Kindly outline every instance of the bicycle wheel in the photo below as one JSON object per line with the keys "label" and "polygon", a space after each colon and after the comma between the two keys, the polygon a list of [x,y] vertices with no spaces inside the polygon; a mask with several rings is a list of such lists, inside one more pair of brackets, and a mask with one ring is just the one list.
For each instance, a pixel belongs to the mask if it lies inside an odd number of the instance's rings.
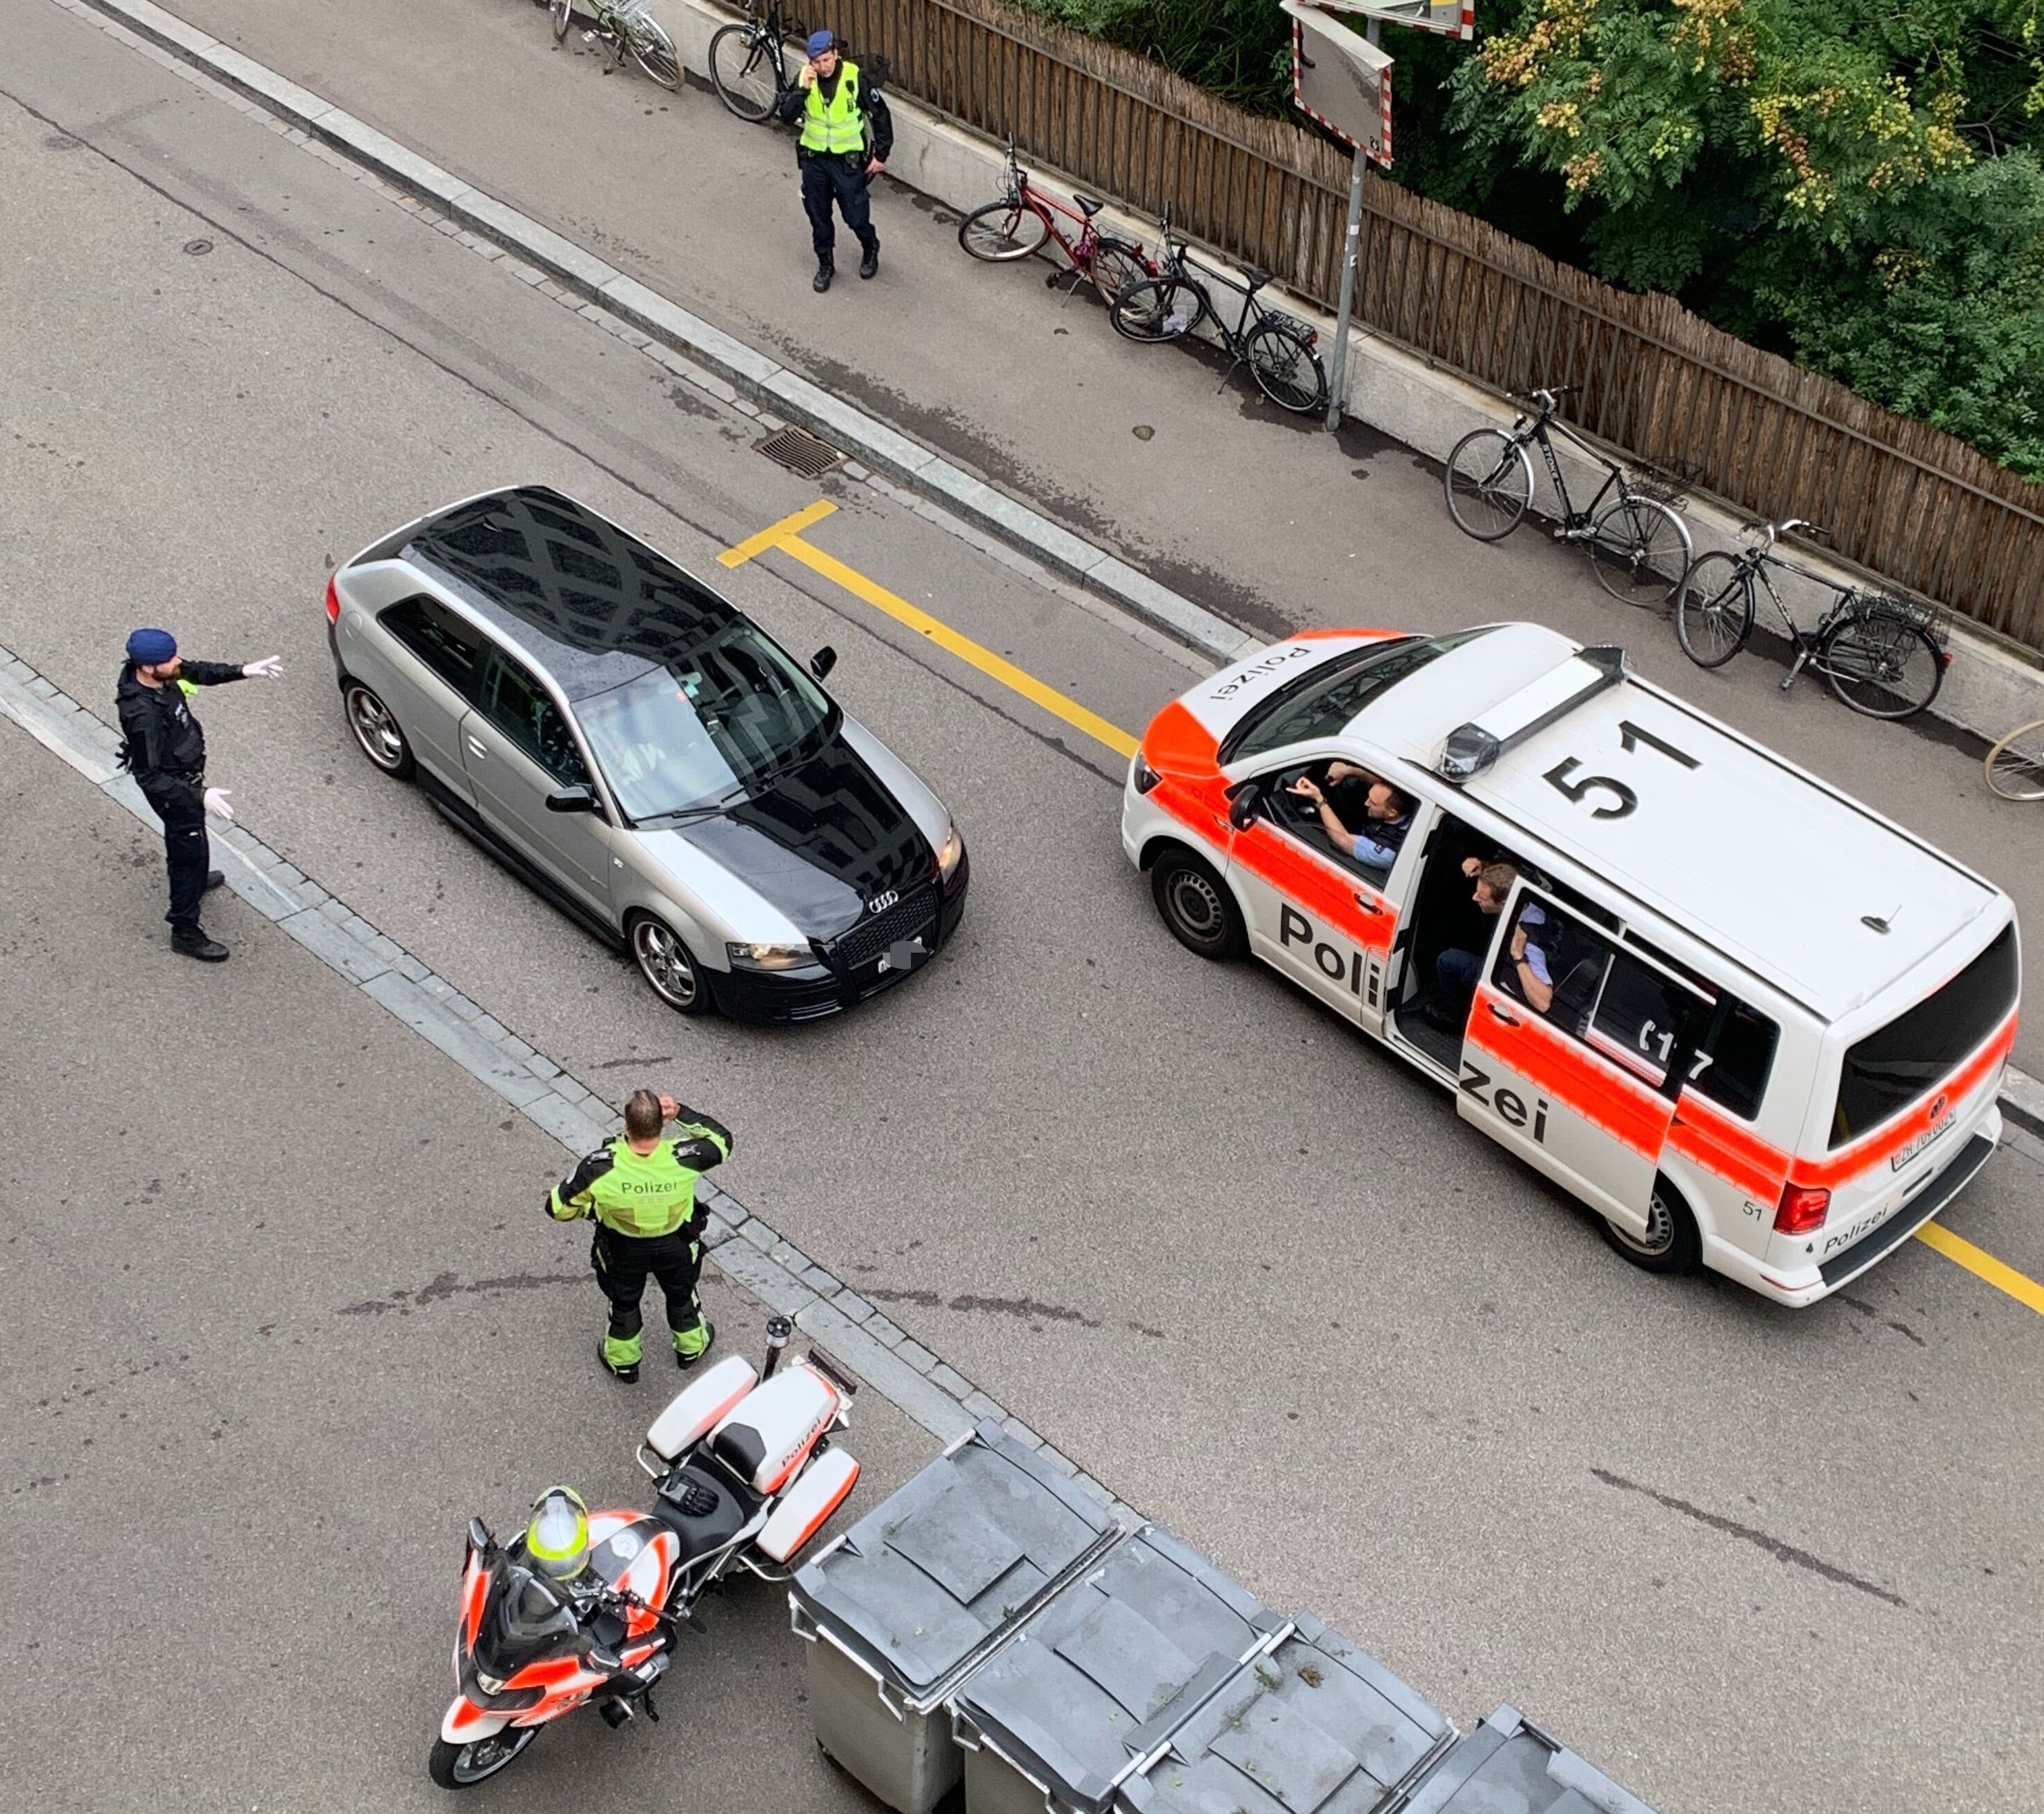
{"label": "bicycle wheel", "polygon": [[1731,554],[1713,551],[1692,562],[1677,587],[1675,625],[1678,643],[1692,663],[1707,670],[1722,667],[1743,646],[1753,628],[1755,606],[1753,580]]}
{"label": "bicycle wheel", "polygon": [[1270,400],[1291,413],[1303,414],[1324,413],[1327,402],[1327,381],[1324,370],[1305,330],[1282,318],[1266,316],[1251,329],[1243,341],[1244,356],[1257,386]]}
{"label": "bicycle wheel", "polygon": [[2017,801],[2044,801],[2044,719],[2013,729],[1992,746],[1985,758],[1984,768],[1988,786],[1999,797]]}
{"label": "bicycle wheel", "polygon": [[712,84],[723,104],[732,115],[749,123],[762,123],[772,113],[782,89],[774,50],[763,31],[751,25],[731,24],[720,28],[711,38],[707,55]]}
{"label": "bicycle wheel", "polygon": [[1450,515],[1464,533],[1484,542],[1500,540],[1516,527],[1531,505],[1534,486],[1533,471],[1523,445],[1497,429],[1485,428],[1465,436],[1452,450],[1443,474],[1444,490]]}
{"label": "bicycle wheel", "polygon": [[683,70],[678,52],[665,29],[643,12],[632,14],[624,21],[627,45],[635,62],[650,79],[667,90],[677,90],[682,86]]}
{"label": "bicycle wheel", "polygon": [[1134,284],[1153,275],[1151,263],[1141,245],[1120,239],[1101,236],[1097,241],[1087,271],[1091,282],[1104,303],[1111,306],[1125,289]]}
{"label": "bicycle wheel", "polygon": [[554,35],[557,43],[564,39],[569,29],[573,12],[572,0],[551,0],[551,17]]}
{"label": "bicycle wheel", "polygon": [[1596,575],[1607,593],[1622,601],[1643,607],[1665,605],[1674,596],[1694,555],[1687,528],[1676,511],[1656,500],[1628,495],[1616,499],[1599,514],[1593,525],[1590,552]]}
{"label": "bicycle wheel", "polygon": [[1124,336],[1141,344],[1156,344],[1182,337],[1201,316],[1201,293],[1181,279],[1147,279],[1130,285],[1118,294],[1110,309],[1110,324]]}
{"label": "bicycle wheel", "polygon": [[971,257],[984,262],[1008,262],[1028,257],[1041,248],[1048,237],[1051,225],[1043,215],[1020,200],[1003,199],[986,204],[972,212],[960,222],[958,236],[961,248]]}
{"label": "bicycle wheel", "polygon": [[1938,644],[1921,625],[1900,615],[1859,609],[1841,617],[1818,645],[1815,662],[1842,702],[1861,714],[1885,720],[1902,720],[1920,713],[1934,698],[1942,683],[1944,661]]}

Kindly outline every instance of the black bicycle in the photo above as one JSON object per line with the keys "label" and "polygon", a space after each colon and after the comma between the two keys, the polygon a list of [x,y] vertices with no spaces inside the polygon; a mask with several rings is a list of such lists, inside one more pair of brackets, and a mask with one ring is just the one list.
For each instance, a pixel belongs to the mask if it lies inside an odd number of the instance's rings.
{"label": "black bicycle", "polygon": [[[1263,395],[1286,410],[1305,415],[1324,413],[1327,404],[1327,379],[1316,348],[1317,332],[1302,321],[1260,303],[1257,293],[1274,279],[1269,271],[1247,267],[1239,284],[1189,259],[1186,240],[1172,233],[1168,210],[1162,223],[1163,251],[1158,275],[1130,283],[1114,298],[1109,318],[1116,330],[1134,342],[1155,344],[1178,340],[1208,322],[1232,359],[1218,389],[1224,387],[1239,366],[1247,364]],[[1232,329],[1220,318],[1205,280],[1211,280],[1242,295],[1243,307]]]}
{"label": "black bicycle", "polygon": [[778,0],[748,0],[745,21],[720,28],[709,41],[708,60],[713,86],[726,109],[740,119],[755,124],[768,120],[796,81],[790,71],[786,41],[805,37],[806,29],[801,21],[784,15]]}
{"label": "black bicycle", "polygon": [[[1474,540],[1499,541],[1519,525],[1531,505],[1535,481],[1527,448],[1538,444],[1564,516],[1553,532],[1557,540],[1588,543],[1596,575],[1608,593],[1623,601],[1642,605],[1664,605],[1675,594],[1694,555],[1686,523],[1669,505],[1636,490],[1624,470],[1558,417],[1558,399],[1581,387],[1565,386],[1512,393],[1515,399],[1536,405],[1537,415],[1519,415],[1510,433],[1495,429],[1479,429],[1462,438],[1451,451],[1443,478],[1447,506],[1455,524]],[[1556,432],[1606,469],[1606,480],[1585,510],[1575,509],[1551,443]]]}
{"label": "black bicycle", "polygon": [[[1780,687],[1786,692],[1806,665],[1824,675],[1840,701],[1862,715],[1886,720],[1904,720],[1924,710],[1936,697],[1951,657],[1942,639],[1942,615],[1936,605],[1832,582],[1775,552],[1779,536],[1798,528],[1813,536],[1823,532],[1798,519],[1753,526],[1750,532],[1759,538],[1737,554],[1713,551],[1693,561],[1678,589],[1674,624],[1682,651],[1698,666],[1712,670],[1723,666],[1746,644],[1754,625],[1757,594],[1764,590],[1793,650],[1792,664]],[[1793,572],[1834,594],[1834,602],[1811,629],[1804,632],[1783,604],[1768,576],[1770,567]]]}

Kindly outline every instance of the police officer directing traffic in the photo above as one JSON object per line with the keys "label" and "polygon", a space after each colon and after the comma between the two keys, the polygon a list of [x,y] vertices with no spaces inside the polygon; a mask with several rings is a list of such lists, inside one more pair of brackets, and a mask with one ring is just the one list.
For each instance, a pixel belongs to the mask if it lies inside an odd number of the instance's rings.
{"label": "police officer directing traffic", "polygon": [[[600,1362],[613,1377],[628,1384],[636,1381],[642,1353],[640,1299],[650,1275],[663,1289],[677,1366],[686,1370],[699,1362],[714,1340],[714,1327],[702,1316],[698,1293],[702,1223],[694,1197],[697,1178],[729,1156],[732,1136],[721,1124],[664,1095],[640,1089],[624,1104],[624,1132],[590,1153],[547,1200],[548,1212],[559,1221],[590,1216],[597,1222],[590,1251],[596,1279],[610,1304],[608,1331],[598,1349]],[[674,1120],[681,1138],[663,1141],[663,1126]]]}
{"label": "police officer directing traffic", "polygon": [[828,290],[834,275],[834,202],[863,252],[858,275],[870,279],[878,270],[879,240],[870,223],[870,179],[882,171],[892,145],[892,117],[881,94],[867,87],[859,64],[841,55],[838,40],[829,29],[818,29],[807,40],[808,60],[799,73],[798,83],[779,102],[778,117],[784,124],[801,123],[797,148],[804,206],[811,225],[818,267],[812,286],[818,294]]}
{"label": "police officer directing traffic", "polygon": [[205,734],[186,702],[198,688],[250,678],[277,678],[282,668],[275,655],[240,665],[182,659],[171,633],[159,628],[141,628],[130,634],[117,686],[117,712],[125,740],[121,759],[163,824],[170,901],[167,915],[174,951],[206,962],[225,961],[230,951],[205,932],[198,919],[203,894],[224,880],[220,872],[209,868],[209,845],[204,821],[208,813],[231,823],[229,790],[206,786]]}

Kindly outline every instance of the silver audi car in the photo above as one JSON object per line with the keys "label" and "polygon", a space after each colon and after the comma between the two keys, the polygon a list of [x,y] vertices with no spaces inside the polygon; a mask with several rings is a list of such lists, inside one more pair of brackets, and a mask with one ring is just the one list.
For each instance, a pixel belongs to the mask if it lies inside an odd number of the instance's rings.
{"label": "silver audi car", "polygon": [[820,649],[804,668],[734,606],[630,532],[556,490],[523,486],[457,502],[384,537],[336,571],[325,598],[329,638],[348,726],[368,760],[394,779],[417,779],[444,814],[566,913],[631,955],[659,998],[684,1014],[718,1009],[747,1020],[800,1021],[837,1013],[909,975],[936,954],[960,921],[969,875],[965,845],[943,805],[915,773],[822,690],[833,651]]}

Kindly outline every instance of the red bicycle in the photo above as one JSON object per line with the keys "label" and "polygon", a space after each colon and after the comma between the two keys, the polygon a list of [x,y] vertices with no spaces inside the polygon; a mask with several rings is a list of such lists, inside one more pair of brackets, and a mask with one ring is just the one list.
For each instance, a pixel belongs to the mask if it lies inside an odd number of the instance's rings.
{"label": "red bicycle", "polygon": [[[1129,284],[1157,275],[1157,267],[1140,244],[1098,232],[1093,218],[1105,205],[1101,200],[1075,194],[1072,207],[1035,186],[1018,162],[1012,135],[1007,142],[1006,181],[1003,196],[973,211],[960,222],[959,241],[966,254],[985,263],[1006,263],[1030,257],[1054,240],[1069,263],[1070,271],[1054,271],[1045,280],[1052,287],[1069,276],[1074,290],[1082,280],[1089,281],[1103,301],[1110,305]],[[1070,237],[1059,223],[1059,217],[1079,229]]]}

